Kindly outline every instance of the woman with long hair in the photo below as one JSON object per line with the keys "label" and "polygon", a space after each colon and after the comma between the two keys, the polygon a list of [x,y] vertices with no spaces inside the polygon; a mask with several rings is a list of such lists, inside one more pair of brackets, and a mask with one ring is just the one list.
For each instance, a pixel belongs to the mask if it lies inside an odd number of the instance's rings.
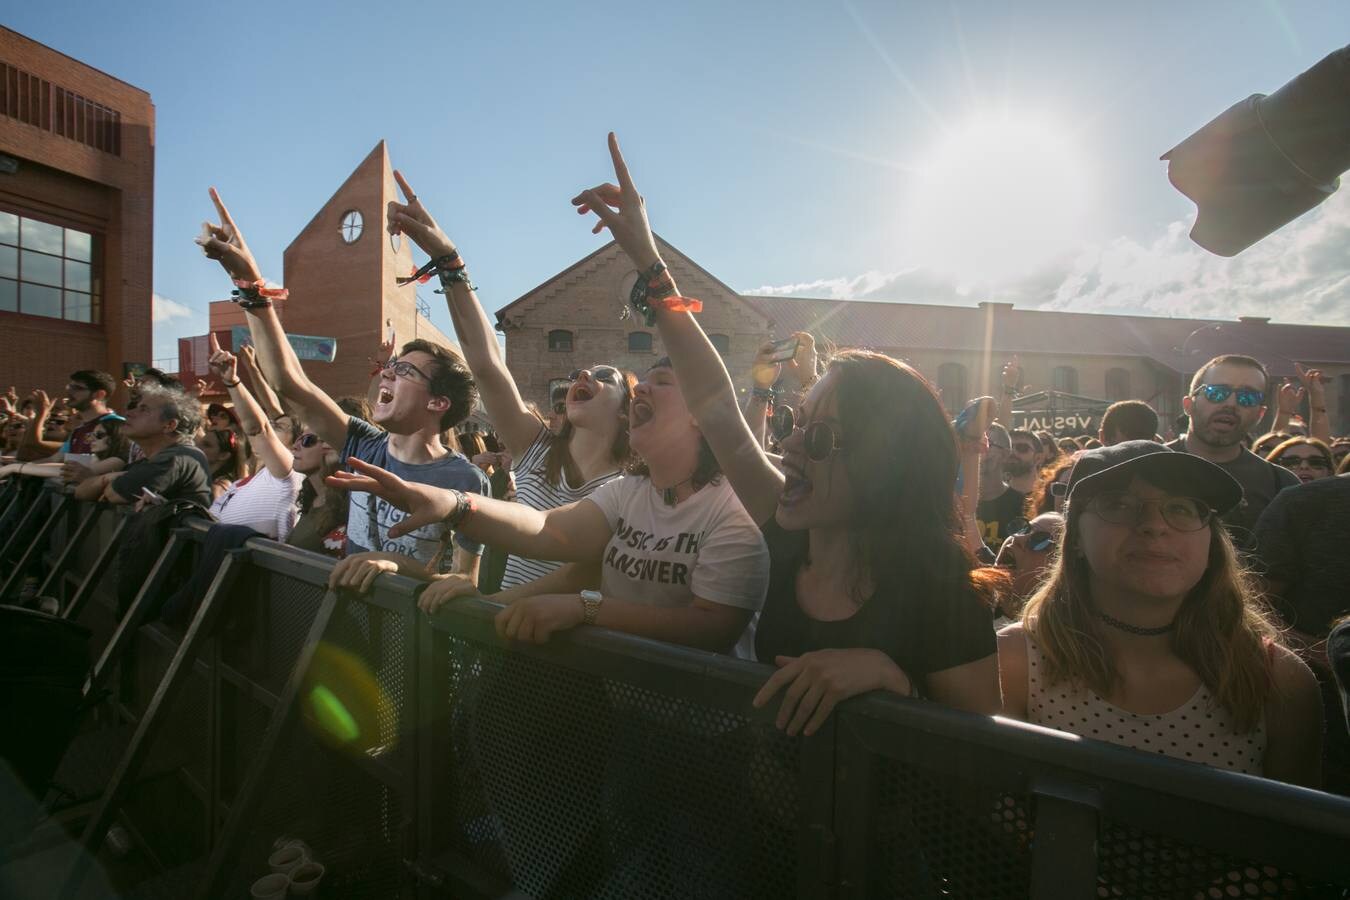
{"label": "woman with long hair", "polygon": [[1067,483],[1075,457],[1059,456],[1057,461],[1046,465],[1040,471],[1033,489],[1026,497],[1023,514],[1029,519],[1044,513],[1062,513],[1067,492]]}
{"label": "woman with long hair", "polygon": [[1336,465],[1331,449],[1322,441],[1316,438],[1300,436],[1293,436],[1281,442],[1268,452],[1264,459],[1290,470],[1304,483],[1334,475],[1336,471]]}
{"label": "woman with long hair", "polygon": [[345,493],[328,485],[324,480],[340,468],[340,459],[337,451],[312,432],[305,431],[296,438],[291,447],[295,470],[305,478],[298,495],[299,517],[287,540],[287,544],[317,553],[340,557],[345,544],[345,527],[348,509]]}
{"label": "woman with long hair", "polygon": [[230,429],[208,429],[201,434],[195,443],[206,458],[210,468],[211,488],[213,501],[225,493],[234,482],[246,474],[246,455],[244,443],[236,432]]}
{"label": "woman with long hair", "polygon": [[1310,786],[1320,782],[1321,702],[1311,671],[1278,642],[1219,517],[1242,500],[1242,488],[1226,472],[1206,460],[1147,441],[1132,441],[1081,453],[1071,475],[1065,528],[1048,579],[1026,604],[1021,622],[999,632],[999,647],[1005,715],[1162,755]]}
{"label": "woman with long hair", "polygon": [[781,469],[768,458],[739,409],[735,388],[718,352],[698,324],[660,256],[642,203],[612,133],[609,146],[618,182],[584,191],[572,200],[580,213],[594,212],[639,269],[635,305],[655,323],[674,364],[686,402],[744,508],[763,531],[771,555],[771,582],[755,640],[758,659],[778,666],[754,700],[760,707],[783,692],[776,723],[790,734],[815,732],[840,700],[874,689],[924,696],[971,711],[993,714],[1000,706],[990,597],[973,555],[963,541],[956,499],[957,438],[934,389],[913,368],[884,354],[854,349],[836,354],[794,413],[795,422],[781,434]]}
{"label": "woman with long hair", "polygon": [[[406,203],[389,202],[388,231],[405,235],[431,258],[430,268],[438,271],[452,322],[463,356],[477,383],[482,403],[503,445],[515,460],[516,501],[535,510],[548,510],[574,503],[620,475],[631,458],[628,415],[636,377],[606,364],[574,370],[564,399],[566,420],[557,434],[527,405],[501,355],[492,324],[466,275],[458,250],[418,198],[400,172],[394,173]],[[502,580],[503,591],[530,582],[557,569],[559,563],[548,557],[529,558],[513,554],[507,561]],[[425,591],[422,602],[433,609],[459,589],[453,581],[441,581]]]}

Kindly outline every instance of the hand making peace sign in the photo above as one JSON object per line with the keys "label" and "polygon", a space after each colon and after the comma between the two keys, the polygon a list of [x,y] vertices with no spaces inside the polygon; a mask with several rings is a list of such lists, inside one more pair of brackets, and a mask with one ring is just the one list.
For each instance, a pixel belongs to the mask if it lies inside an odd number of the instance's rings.
{"label": "hand making peace sign", "polygon": [[208,258],[219,261],[232,280],[255,283],[263,279],[255,259],[244,240],[238,228],[216,190],[213,186],[208,192],[216,207],[220,221],[219,226],[204,221],[202,233],[196,240]]}
{"label": "hand making peace sign", "polygon": [[210,355],[208,359],[208,365],[220,377],[227,387],[238,382],[237,367],[237,357],[229,351],[222,349],[215,334],[210,332],[209,337]]}
{"label": "hand making peace sign", "polygon": [[579,215],[593,212],[600,218],[592,230],[596,234],[607,227],[616,240],[639,269],[644,271],[660,259],[646,214],[644,201],[635,186],[619,148],[616,135],[611,131],[608,136],[609,148],[618,184],[604,183],[581,192],[571,200]]}
{"label": "hand making peace sign", "polygon": [[425,253],[433,260],[456,253],[455,245],[442,230],[420,201],[412,188],[402,174],[396,170],[393,174],[406,202],[402,203],[392,200],[387,205],[387,229],[391,235],[405,234]]}

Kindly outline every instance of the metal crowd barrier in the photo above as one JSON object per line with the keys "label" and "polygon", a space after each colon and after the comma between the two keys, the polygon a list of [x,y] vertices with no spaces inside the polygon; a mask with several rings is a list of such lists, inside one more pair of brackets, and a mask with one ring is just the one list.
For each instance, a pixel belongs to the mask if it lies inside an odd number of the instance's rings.
{"label": "metal crowd barrier", "polygon": [[[52,817],[15,859],[18,865],[50,853],[61,865],[54,896],[87,897],[113,881],[124,897],[246,897],[279,838],[301,837],[327,869],[322,896],[363,898],[988,897],[1350,897],[1350,799],[1159,757],[1016,722],[973,716],[921,701],[873,695],[844,703],[814,737],[789,739],[773,728],[774,710],[755,711],[749,702],[770,671],[761,665],[597,629],[578,629],[541,647],[507,644],[492,629],[497,606],[480,598],[456,602],[430,617],[415,611],[416,581],[383,575],[365,597],[325,589],[332,561],[259,538],[228,554],[185,630],[153,622],[153,604],[195,561],[206,526],[200,521],[175,530],[133,604],[118,616],[107,591],[84,583],[112,548],[105,544],[72,550],[64,536],[116,533],[117,512],[66,507],[46,536],[47,582],[63,586],[62,611],[82,621],[111,617],[87,691],[109,690],[111,713],[75,743],[115,733],[93,796]],[[103,839],[116,824],[130,834],[142,870],[133,879]],[[74,744],[56,780],[78,768]]]}

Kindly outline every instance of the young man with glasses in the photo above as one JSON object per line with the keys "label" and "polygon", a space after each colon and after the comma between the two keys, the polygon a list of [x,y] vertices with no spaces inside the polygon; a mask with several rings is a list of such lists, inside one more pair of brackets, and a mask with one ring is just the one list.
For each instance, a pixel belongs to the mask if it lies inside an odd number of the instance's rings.
{"label": "young man with glasses", "polygon": [[[93,370],[78,370],[70,375],[64,390],[79,422],[66,421],[66,431],[58,441],[49,431],[40,442],[35,436],[24,446],[29,454],[47,454],[46,459],[39,457],[36,461],[49,462],[62,462],[66,454],[91,454],[92,434],[98,423],[108,417],[121,422],[123,418],[109,409],[108,402],[117,384],[110,374]],[[56,421],[58,414],[51,403],[46,403],[48,417],[45,424],[51,426]],[[66,480],[80,480],[73,475]]]}
{"label": "young man with glasses", "polygon": [[1253,357],[1239,355],[1221,355],[1211,360],[1198,370],[1182,403],[1191,423],[1187,434],[1168,444],[1169,448],[1193,454],[1218,465],[1242,486],[1245,500],[1222,517],[1238,548],[1251,549],[1251,531],[1260,515],[1279,491],[1300,482],[1292,472],[1258,457],[1243,446],[1243,439],[1264,419],[1269,378],[1265,366]]}
{"label": "young man with glasses", "polygon": [[[259,267],[214,188],[210,191],[221,221],[198,240],[207,256],[218,261],[239,287],[257,358],[267,379],[317,436],[339,451],[343,461],[355,458],[386,468],[411,481],[483,495],[490,493],[487,479],[480,470],[460,454],[445,449],[439,436],[465,419],[478,399],[475,382],[462,360],[450,350],[422,339],[409,342],[383,366],[372,412],[372,423],[349,415],[308,378],[287,339],[275,309],[257,286],[264,284]],[[451,533],[443,523],[432,524],[393,539],[388,530],[405,516],[384,500],[354,493],[349,500],[347,526],[347,556],[334,571],[330,584],[367,590],[381,572],[396,572],[426,579],[445,572],[455,572],[476,580],[482,545],[455,536],[451,554]]]}

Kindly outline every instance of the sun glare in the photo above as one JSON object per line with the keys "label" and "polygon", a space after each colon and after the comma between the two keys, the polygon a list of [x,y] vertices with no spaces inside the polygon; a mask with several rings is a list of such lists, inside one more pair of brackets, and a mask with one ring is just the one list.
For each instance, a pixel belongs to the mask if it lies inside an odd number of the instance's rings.
{"label": "sun glare", "polygon": [[903,217],[905,261],[954,275],[963,284],[993,283],[1027,273],[1079,244],[1091,202],[1091,186],[1085,161],[1065,130],[1045,121],[1009,115],[977,118],[949,133],[935,146],[913,182]]}

